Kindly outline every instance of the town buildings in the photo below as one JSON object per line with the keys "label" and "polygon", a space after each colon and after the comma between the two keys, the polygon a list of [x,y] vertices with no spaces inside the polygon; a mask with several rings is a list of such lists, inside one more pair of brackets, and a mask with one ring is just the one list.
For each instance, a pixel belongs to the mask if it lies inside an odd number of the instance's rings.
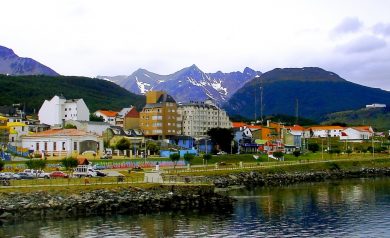
{"label": "town buildings", "polygon": [[118,114],[118,112],[109,110],[99,110],[94,113],[97,117],[102,117],[104,122],[109,123],[111,125],[115,126],[116,124],[116,117]]}
{"label": "town buildings", "polygon": [[198,138],[202,137],[207,136],[207,131],[213,128],[232,128],[232,125],[226,112],[214,104],[210,98],[204,102],[194,102],[179,104],[178,109],[178,125],[180,129],[179,134],[193,137]]}
{"label": "town buildings", "polygon": [[55,95],[51,100],[45,100],[38,113],[39,121],[42,123],[52,126],[57,126],[62,125],[64,121],[71,120],[78,120],[89,121],[89,115],[90,113],[88,108],[83,99],[73,99],[67,100],[63,95],[59,96]]}

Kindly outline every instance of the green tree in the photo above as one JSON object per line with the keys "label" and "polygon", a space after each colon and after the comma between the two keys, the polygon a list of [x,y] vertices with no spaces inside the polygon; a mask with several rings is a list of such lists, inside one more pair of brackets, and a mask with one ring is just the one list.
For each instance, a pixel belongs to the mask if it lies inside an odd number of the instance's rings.
{"label": "green tree", "polygon": [[203,158],[206,162],[206,166],[208,163],[208,161],[212,159],[212,155],[210,154],[205,154],[204,153]]}
{"label": "green tree", "polygon": [[186,153],[183,158],[184,158],[184,159],[187,163],[191,165],[192,160],[196,157],[192,154],[188,153]]}
{"label": "green tree", "polygon": [[300,150],[295,150],[294,152],[293,150],[293,154],[297,159],[301,154]]}
{"label": "green tree", "polygon": [[78,128],[74,125],[70,124],[66,124],[64,128],[65,129],[76,129]]}
{"label": "green tree", "polygon": [[176,166],[178,161],[180,160],[180,155],[177,153],[171,153],[169,157],[174,164],[174,170]]}
{"label": "green tree", "polygon": [[121,150],[128,150],[130,147],[130,143],[127,139],[123,138],[121,138],[116,144],[116,149]]}
{"label": "green tree", "polygon": [[67,170],[69,175],[72,171],[74,167],[75,169],[78,165],[78,161],[77,158],[71,157],[66,157],[61,160],[62,167],[64,165],[66,172]]}
{"label": "green tree", "polygon": [[151,141],[149,142],[147,142],[147,150],[148,150],[153,154],[158,153],[158,152],[160,149],[156,143]]}
{"label": "green tree", "polygon": [[277,152],[273,152],[273,156],[277,158],[279,161],[284,155],[284,153],[279,151],[275,151]]}
{"label": "green tree", "polygon": [[37,178],[38,174],[38,170],[44,170],[46,168],[47,164],[47,160],[37,159],[31,159],[25,162],[25,163],[28,168],[31,169],[35,170],[35,175]]}
{"label": "green tree", "polygon": [[105,119],[101,116],[97,116],[97,115],[93,113],[92,112],[89,116],[90,121],[94,121],[103,122],[104,120]]}
{"label": "green tree", "polygon": [[216,145],[218,145],[221,150],[226,151],[230,151],[231,146],[231,142],[233,139],[234,138],[233,131],[232,129],[222,128],[210,128],[212,129],[208,130],[207,134]]}
{"label": "green tree", "polygon": [[351,149],[347,149],[346,152],[348,156],[352,153],[352,150]]}
{"label": "green tree", "polygon": [[315,143],[309,143],[308,146],[308,148],[311,152],[316,153],[318,150],[319,152],[319,144]]}

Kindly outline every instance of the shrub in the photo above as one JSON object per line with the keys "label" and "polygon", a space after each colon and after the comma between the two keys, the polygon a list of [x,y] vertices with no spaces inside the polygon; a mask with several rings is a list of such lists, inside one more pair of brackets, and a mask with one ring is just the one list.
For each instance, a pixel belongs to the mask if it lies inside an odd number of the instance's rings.
{"label": "shrub", "polygon": [[309,143],[308,146],[308,148],[311,152],[316,153],[318,150],[319,152],[319,144],[315,143]]}
{"label": "shrub", "polygon": [[127,139],[123,138],[121,138],[116,144],[116,149],[121,150],[128,150],[130,147],[130,143]]}
{"label": "shrub", "polygon": [[301,154],[300,150],[296,150],[292,152],[294,153],[293,154],[296,158],[300,156]]}
{"label": "shrub", "polygon": [[191,164],[191,162],[194,158],[196,156],[192,155],[194,154],[186,153],[183,158],[184,158],[184,159],[187,163]]}
{"label": "shrub", "polygon": [[169,157],[174,164],[174,168],[176,167],[177,163],[180,159],[180,155],[176,153],[173,153],[172,155],[171,153]]}

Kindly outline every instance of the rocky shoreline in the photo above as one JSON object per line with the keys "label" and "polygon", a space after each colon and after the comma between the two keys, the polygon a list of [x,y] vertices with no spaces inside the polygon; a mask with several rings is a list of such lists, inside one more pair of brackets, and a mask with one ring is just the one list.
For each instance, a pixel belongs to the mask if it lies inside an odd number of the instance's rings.
{"label": "rocky shoreline", "polygon": [[320,182],[330,180],[337,180],[349,178],[362,178],[371,177],[390,176],[390,168],[365,168],[357,171],[346,171],[340,170],[320,171],[306,172],[284,173],[264,174],[258,171],[244,172],[222,176],[209,176],[208,179],[213,182],[216,188],[225,188],[233,186],[244,186],[248,187],[261,186],[265,187],[270,186],[280,186],[305,182]]}
{"label": "rocky shoreline", "polygon": [[339,170],[304,172],[264,174],[258,171],[244,172],[220,176],[208,176],[207,180],[215,185],[157,185],[153,188],[143,189],[129,186],[125,188],[115,189],[103,189],[88,191],[81,191],[76,194],[55,194],[43,191],[26,193],[13,192],[0,194],[0,222],[8,222],[26,220],[49,219],[58,219],[70,217],[104,216],[118,214],[138,214],[165,211],[224,211],[233,209],[234,199],[215,192],[215,188],[225,188],[237,186],[253,187],[258,186],[280,186],[305,182],[320,182],[330,180],[338,180],[348,178],[358,178],[390,176],[390,168],[366,168],[356,171],[347,171]]}
{"label": "rocky shoreline", "polygon": [[113,190],[105,190],[83,191],[77,194],[61,195],[56,195],[46,192],[14,193],[6,193],[1,195],[0,200],[0,222],[8,222],[26,220],[51,219],[59,219],[69,217],[81,217],[101,215],[128,214],[135,214],[164,211],[193,210],[201,210],[214,211],[231,209],[233,204],[233,199],[227,196],[221,195],[214,192],[214,186],[175,186],[161,185],[148,190],[139,189],[132,187]]}

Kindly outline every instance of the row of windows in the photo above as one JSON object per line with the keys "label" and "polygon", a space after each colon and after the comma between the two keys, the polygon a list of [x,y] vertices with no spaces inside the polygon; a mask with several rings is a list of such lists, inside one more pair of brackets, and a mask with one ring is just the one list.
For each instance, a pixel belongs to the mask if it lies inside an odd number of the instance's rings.
{"label": "row of windows", "polygon": [[[65,111],[71,111],[73,109],[71,108],[65,108]],[[75,111],[77,111],[77,108],[75,108]]]}
{"label": "row of windows", "polygon": [[[48,142],[44,142],[43,144],[43,148],[42,149],[46,151],[48,150]],[[52,142],[52,146],[54,152],[55,151],[57,150],[57,142]],[[35,147],[38,152],[41,148],[40,149],[40,144],[38,141],[36,144],[36,147]],[[62,145],[61,148],[63,150],[65,150],[65,142],[61,142],[60,145]],[[76,147],[77,149],[77,144]]]}

